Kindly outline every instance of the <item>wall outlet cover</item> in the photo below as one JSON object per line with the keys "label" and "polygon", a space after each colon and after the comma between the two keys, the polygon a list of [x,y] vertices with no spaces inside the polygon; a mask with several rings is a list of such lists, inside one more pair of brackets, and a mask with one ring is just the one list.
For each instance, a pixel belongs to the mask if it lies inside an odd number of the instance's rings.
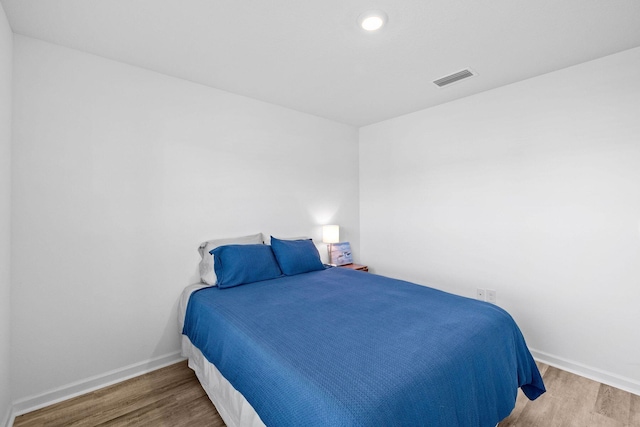
{"label": "wall outlet cover", "polygon": [[490,302],[495,304],[496,302],[497,296],[497,292],[494,290],[488,289],[486,292],[486,301]]}

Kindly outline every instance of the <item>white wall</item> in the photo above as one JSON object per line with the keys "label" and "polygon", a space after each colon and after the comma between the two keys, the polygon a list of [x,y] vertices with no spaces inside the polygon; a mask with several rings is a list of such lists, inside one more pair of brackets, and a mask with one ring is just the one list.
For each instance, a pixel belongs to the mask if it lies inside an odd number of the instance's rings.
{"label": "white wall", "polygon": [[13,35],[3,8],[0,3],[0,425],[4,425],[9,416],[11,399],[10,382],[10,253],[10,212],[11,190],[11,173],[10,169],[11,143],[12,77]]}
{"label": "white wall", "polygon": [[403,278],[473,298],[476,288],[496,289],[499,304],[512,312],[537,356],[573,370],[640,393],[640,232],[640,48],[638,48],[360,129],[361,257],[375,272]]}
{"label": "white wall", "polygon": [[175,307],[181,290],[196,278],[199,242],[207,239],[262,232],[279,236],[308,235],[320,240],[322,223],[334,222],[342,225],[343,237],[358,247],[359,230],[357,129],[323,119],[213,89],[47,43],[16,35],[14,66],[13,241],[12,360],[14,397],[18,400],[177,351],[179,344]]}

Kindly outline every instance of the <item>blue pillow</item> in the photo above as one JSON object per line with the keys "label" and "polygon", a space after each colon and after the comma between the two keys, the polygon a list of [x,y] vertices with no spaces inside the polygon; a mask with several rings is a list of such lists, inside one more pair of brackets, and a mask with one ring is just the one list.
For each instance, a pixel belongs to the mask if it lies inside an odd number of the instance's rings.
{"label": "blue pillow", "polygon": [[281,270],[287,276],[299,274],[313,271],[322,270],[325,268],[321,260],[317,249],[311,239],[301,240],[281,240],[271,236],[271,246]]}
{"label": "blue pillow", "polygon": [[274,256],[274,254],[270,246],[261,244],[242,244],[240,245],[226,245],[218,247],[210,251],[214,258],[214,269],[216,274],[218,287],[223,288],[227,288],[249,283],[272,279],[283,275]]}

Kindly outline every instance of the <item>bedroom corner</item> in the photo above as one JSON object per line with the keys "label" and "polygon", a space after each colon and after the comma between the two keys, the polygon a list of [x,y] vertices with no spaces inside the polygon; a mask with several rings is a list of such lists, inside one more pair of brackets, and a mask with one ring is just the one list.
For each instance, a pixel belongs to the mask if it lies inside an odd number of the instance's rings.
{"label": "bedroom corner", "polygon": [[11,341],[10,318],[11,279],[10,274],[11,196],[11,139],[12,111],[12,80],[13,34],[6,17],[4,9],[0,4],[0,426],[8,425],[11,417],[11,400],[10,375],[11,371],[10,360],[10,345]]}

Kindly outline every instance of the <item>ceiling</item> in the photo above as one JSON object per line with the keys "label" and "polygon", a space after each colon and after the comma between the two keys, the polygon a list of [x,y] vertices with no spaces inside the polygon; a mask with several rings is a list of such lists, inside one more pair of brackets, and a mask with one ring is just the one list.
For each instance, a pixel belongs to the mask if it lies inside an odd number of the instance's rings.
{"label": "ceiling", "polygon": [[[640,0],[446,0],[55,0],[0,0],[14,32],[231,92],[356,126],[367,125],[631,48],[640,46]],[[369,9],[382,9],[388,16],[387,26],[377,33],[367,33],[356,26],[358,16]],[[479,75],[440,89],[431,81],[468,67]]]}

